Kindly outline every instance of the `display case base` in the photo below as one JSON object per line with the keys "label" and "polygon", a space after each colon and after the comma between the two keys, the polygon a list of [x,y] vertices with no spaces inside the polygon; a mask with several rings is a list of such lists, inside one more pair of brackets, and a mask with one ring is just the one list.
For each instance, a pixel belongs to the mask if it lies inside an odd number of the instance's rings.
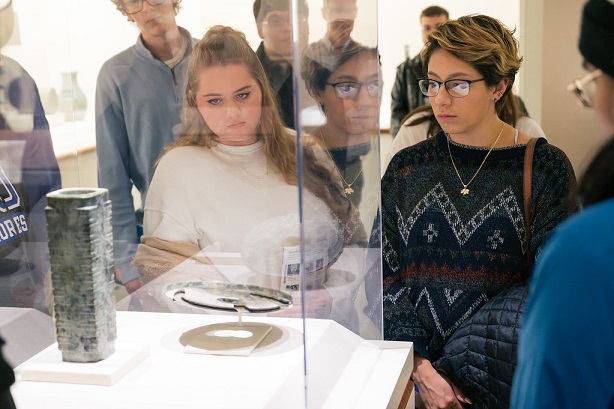
{"label": "display case base", "polygon": [[62,360],[62,354],[55,343],[38,354],[20,367],[19,372],[22,381],[33,381],[111,386],[144,360],[149,354],[149,344],[117,343],[115,352],[109,358],[93,363],[86,363],[66,362]]}

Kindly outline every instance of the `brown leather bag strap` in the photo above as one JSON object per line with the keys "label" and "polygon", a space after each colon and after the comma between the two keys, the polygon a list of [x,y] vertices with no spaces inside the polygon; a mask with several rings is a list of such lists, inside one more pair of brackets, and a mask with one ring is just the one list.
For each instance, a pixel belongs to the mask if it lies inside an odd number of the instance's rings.
{"label": "brown leather bag strap", "polygon": [[524,182],[523,186],[524,206],[524,215],[525,227],[527,242],[527,250],[530,262],[533,262],[530,248],[531,238],[531,210],[532,188],[531,184],[532,180],[532,168],[533,156],[536,142],[540,138],[530,138],[526,147],[524,161]]}

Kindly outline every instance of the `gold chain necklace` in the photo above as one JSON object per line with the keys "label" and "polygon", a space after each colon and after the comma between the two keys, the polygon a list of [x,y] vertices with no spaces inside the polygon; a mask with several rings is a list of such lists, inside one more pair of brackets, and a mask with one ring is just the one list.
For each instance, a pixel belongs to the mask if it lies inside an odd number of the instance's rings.
{"label": "gold chain necklace", "polygon": [[339,175],[346,186],[348,186],[344,188],[345,195],[349,195],[353,194],[355,190],[351,187],[357,180],[361,175],[365,165],[361,164],[360,170],[356,176],[351,183],[348,183],[344,177],[341,171],[334,160],[324,139],[324,135],[321,129],[319,129],[320,138],[325,148],[325,151],[335,167]]}
{"label": "gold chain necklace", "polygon": [[461,195],[466,195],[470,192],[468,188],[469,184],[473,181],[480,171],[485,163],[488,157],[494,148],[500,138],[505,127],[505,122],[503,125],[494,143],[489,150],[486,155],[479,167],[470,180],[466,183],[464,183],[456,166],[451,153],[450,144],[450,136],[446,133],[448,149],[450,158],[457,175],[463,187],[460,191]]}

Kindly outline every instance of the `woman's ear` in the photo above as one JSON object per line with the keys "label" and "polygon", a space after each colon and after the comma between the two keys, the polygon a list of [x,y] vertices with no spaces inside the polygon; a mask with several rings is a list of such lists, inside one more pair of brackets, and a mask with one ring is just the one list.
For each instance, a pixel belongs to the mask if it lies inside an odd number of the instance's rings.
{"label": "woman's ear", "polygon": [[493,91],[494,101],[496,102],[501,99],[501,98],[506,91],[508,87],[509,83],[509,79],[508,78],[504,78],[495,85]]}

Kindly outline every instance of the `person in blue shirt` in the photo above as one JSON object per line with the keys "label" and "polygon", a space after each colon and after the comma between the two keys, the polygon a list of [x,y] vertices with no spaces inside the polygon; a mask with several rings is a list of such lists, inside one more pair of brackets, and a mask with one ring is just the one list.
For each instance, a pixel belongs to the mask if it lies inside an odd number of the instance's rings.
{"label": "person in blue shirt", "polygon": [[99,186],[108,189],[112,205],[112,220],[116,274],[130,293],[140,287],[139,275],[131,263],[139,241],[139,229],[142,224],[143,210],[135,208],[132,193],[133,186],[139,191],[143,207],[154,170],[154,164],[165,147],[175,141],[173,128],[180,123],[180,112],[185,99],[186,71],[190,54],[196,41],[187,30],[178,26],[175,18],[182,0],[162,0],[132,1],[112,0],[118,10],[139,28],[140,32],[136,44],[114,56],[104,63],[98,75],[95,106],[96,118],[96,136]]}
{"label": "person in blue shirt", "polygon": [[569,89],[577,95],[583,105],[593,107],[606,134],[610,137],[587,168],[577,191],[585,209],[558,227],[537,261],[531,284],[531,290],[520,333],[517,368],[513,384],[511,407],[519,409],[550,408],[614,408],[614,314],[614,142],[614,36],[614,0],[590,0],[584,7],[579,45],[588,74],[570,85]]}
{"label": "person in blue shirt", "polygon": [[[48,313],[48,301],[45,297],[44,283],[49,271],[49,255],[45,217],[46,194],[61,187],[61,175],[53,147],[49,125],[35,81],[19,62],[0,53],[0,306],[34,308]],[[10,3],[5,6],[0,5],[0,49],[8,43],[14,27],[14,14]]]}

